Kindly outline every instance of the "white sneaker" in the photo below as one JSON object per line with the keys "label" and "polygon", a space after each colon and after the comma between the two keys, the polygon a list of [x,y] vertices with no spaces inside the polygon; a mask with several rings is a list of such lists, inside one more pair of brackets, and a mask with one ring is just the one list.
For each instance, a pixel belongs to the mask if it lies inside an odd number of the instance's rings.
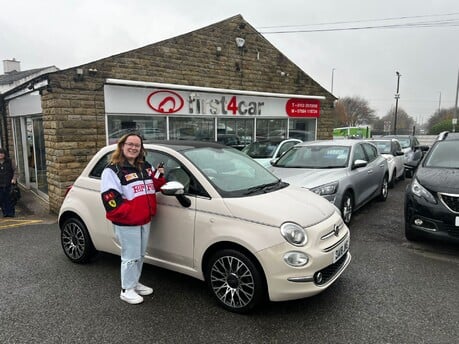
{"label": "white sneaker", "polygon": [[140,295],[145,296],[149,295],[153,293],[153,289],[138,282],[135,288],[135,292]]}
{"label": "white sneaker", "polygon": [[120,295],[120,299],[130,304],[138,304],[143,302],[143,297],[136,293],[135,289],[133,288],[129,289],[125,289],[121,291]]}

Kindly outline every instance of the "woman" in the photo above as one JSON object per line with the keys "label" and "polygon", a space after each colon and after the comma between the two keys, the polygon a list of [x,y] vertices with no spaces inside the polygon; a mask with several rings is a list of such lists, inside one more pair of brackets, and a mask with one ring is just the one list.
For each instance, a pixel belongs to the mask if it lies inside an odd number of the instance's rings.
{"label": "woman", "polygon": [[15,208],[11,200],[11,185],[16,184],[18,177],[17,167],[13,161],[8,157],[7,152],[4,148],[0,148],[0,204],[4,217],[15,217]]}
{"label": "woman", "polygon": [[150,230],[151,217],[156,214],[156,200],[155,191],[165,183],[163,167],[158,167],[159,176],[149,163],[145,159],[145,152],[142,138],[137,133],[125,134],[118,142],[116,150],[112,155],[110,164],[104,169],[101,179],[101,196],[106,212],[106,217],[113,223],[115,234],[121,246],[121,288],[120,299],[131,304],[138,304],[143,302],[143,296],[152,294],[153,289],[139,283]]}

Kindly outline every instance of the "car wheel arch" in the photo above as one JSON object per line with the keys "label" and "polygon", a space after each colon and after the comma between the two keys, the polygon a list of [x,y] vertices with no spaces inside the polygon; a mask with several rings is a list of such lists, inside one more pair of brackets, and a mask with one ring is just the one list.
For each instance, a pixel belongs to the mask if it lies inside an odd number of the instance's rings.
{"label": "car wheel arch", "polygon": [[[74,212],[70,211],[66,211],[60,215],[58,224],[59,224],[60,233],[61,239],[61,245],[66,255],[72,262],[80,264],[84,264],[89,262],[96,254],[98,252],[94,244],[93,240],[85,222],[79,215]],[[66,236],[66,242],[64,245],[64,235],[68,233],[65,227],[68,222],[73,220],[73,225],[76,225],[76,231],[70,230],[73,232],[72,236],[75,235],[81,239],[83,239],[85,243],[84,245],[85,249],[83,253],[77,257],[73,257],[73,254],[69,253],[65,247],[69,246],[78,247],[79,245],[75,243],[75,245],[69,242],[74,240]],[[71,249],[71,251],[75,252],[74,249]]]}
{"label": "car wheel arch", "polygon": [[222,241],[213,244],[207,248],[202,258],[201,265],[201,270],[205,280],[205,272],[212,256],[216,253],[223,250],[228,249],[232,249],[240,252],[248,256],[260,271],[263,278],[264,286],[267,292],[267,283],[265,271],[263,267],[259,261],[253,253],[245,247],[237,243],[229,241]]}
{"label": "car wheel arch", "polygon": [[202,257],[201,264],[201,271],[205,272],[210,259],[216,252],[229,249],[235,250],[240,252],[244,254],[250,258],[260,271],[262,273],[265,283],[265,287],[267,286],[266,279],[265,271],[259,260],[255,256],[250,250],[243,246],[237,243],[230,241],[221,241],[213,244],[207,248]]}
{"label": "car wheel arch", "polygon": [[219,305],[232,312],[246,314],[268,299],[269,293],[265,274],[258,259],[247,249],[231,242],[222,242],[212,246],[212,249],[206,251],[206,257],[203,261],[203,265],[205,280],[207,286]]}

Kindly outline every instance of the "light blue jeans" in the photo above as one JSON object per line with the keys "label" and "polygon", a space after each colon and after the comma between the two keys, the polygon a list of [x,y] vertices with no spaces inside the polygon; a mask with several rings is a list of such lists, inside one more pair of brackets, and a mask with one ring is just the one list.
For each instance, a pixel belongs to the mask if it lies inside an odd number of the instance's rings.
{"label": "light blue jeans", "polygon": [[150,222],[141,226],[124,226],[114,225],[115,234],[121,246],[121,285],[122,289],[126,289],[135,288],[141,275],[143,263],[148,241],[150,230]]}

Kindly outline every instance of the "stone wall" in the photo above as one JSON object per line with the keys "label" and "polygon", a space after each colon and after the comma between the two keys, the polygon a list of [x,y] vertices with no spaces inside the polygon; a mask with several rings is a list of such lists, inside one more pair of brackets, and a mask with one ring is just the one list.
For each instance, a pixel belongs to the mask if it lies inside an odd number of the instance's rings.
{"label": "stone wall", "polygon": [[[239,15],[199,30],[137,49],[80,66],[54,73],[49,76],[49,88],[42,92],[42,103],[48,172],[50,212],[58,211],[68,186],[73,183],[91,157],[106,144],[103,89],[104,81],[108,78],[219,88],[247,90],[265,92],[325,96],[326,100],[321,102],[321,116],[318,121],[318,129],[317,134],[319,139],[331,138],[334,120],[332,114],[334,97],[312,79],[280,52]],[[235,40],[237,36],[245,39],[244,49],[237,48]],[[81,68],[83,72],[82,79],[77,79],[76,68]],[[217,47],[221,47],[221,54],[217,57]],[[89,71],[98,70],[94,74]]]}

